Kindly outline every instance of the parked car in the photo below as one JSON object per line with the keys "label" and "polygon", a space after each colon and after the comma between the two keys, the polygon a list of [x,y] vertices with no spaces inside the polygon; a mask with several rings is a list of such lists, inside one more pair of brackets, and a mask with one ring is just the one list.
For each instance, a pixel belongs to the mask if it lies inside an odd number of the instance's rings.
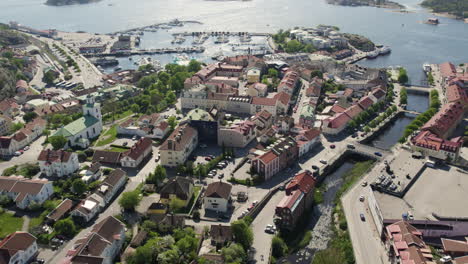
{"label": "parked car", "polygon": [[121,145],[126,146],[128,145],[128,142],[122,142],[124,143]]}
{"label": "parked car", "polygon": [[217,177],[220,179],[222,179],[224,177],[224,173],[222,173]]}
{"label": "parked car", "polygon": [[24,149],[24,151],[26,151],[30,149],[30,147],[29,146],[25,146]]}
{"label": "parked car", "polygon": [[335,149],[336,147],[337,146],[333,144],[329,146],[331,147],[329,148]]}
{"label": "parked car", "polygon": [[137,136],[136,135],[132,137],[133,142],[134,141],[137,140]]}
{"label": "parked car", "polygon": [[365,217],[363,213],[360,213],[360,219],[363,221],[365,221]]}
{"label": "parked car", "polygon": [[355,149],[355,146],[352,144],[347,144],[347,148],[351,149]]}
{"label": "parked car", "polygon": [[206,161],[211,161],[212,159],[212,158],[208,156],[206,157],[205,158]]}
{"label": "parked car", "polygon": [[211,173],[215,175],[217,174],[217,170],[215,169],[212,170],[208,173]]}
{"label": "parked car", "polygon": [[366,187],[367,185],[367,181],[364,181],[361,185],[362,187]]}
{"label": "parked car", "polygon": [[365,199],[365,198],[362,194],[359,198],[359,201],[363,202]]}
{"label": "parked car", "polygon": [[13,154],[16,156],[20,156],[22,153],[19,151],[17,151]]}
{"label": "parked car", "polygon": [[312,165],[312,169],[315,170],[319,170],[319,167],[315,165]]}
{"label": "parked car", "polygon": [[378,152],[373,153],[377,156],[382,157],[383,156],[382,153]]}
{"label": "parked car", "polygon": [[320,163],[325,164],[327,164],[327,161],[326,161],[322,159],[321,158]]}

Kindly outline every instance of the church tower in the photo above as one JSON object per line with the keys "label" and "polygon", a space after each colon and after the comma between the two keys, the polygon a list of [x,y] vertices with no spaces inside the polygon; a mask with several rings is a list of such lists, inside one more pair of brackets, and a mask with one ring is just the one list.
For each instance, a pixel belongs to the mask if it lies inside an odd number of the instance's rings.
{"label": "church tower", "polygon": [[93,96],[89,95],[88,95],[86,99],[86,103],[83,106],[83,115],[89,115],[94,117],[97,119],[101,122],[102,122],[102,117],[101,113],[100,104],[95,102],[95,98]]}

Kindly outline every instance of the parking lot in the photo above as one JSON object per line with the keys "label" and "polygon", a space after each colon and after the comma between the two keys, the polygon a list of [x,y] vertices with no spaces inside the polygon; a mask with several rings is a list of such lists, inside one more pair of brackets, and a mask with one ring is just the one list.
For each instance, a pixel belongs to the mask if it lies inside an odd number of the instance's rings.
{"label": "parking lot", "polygon": [[440,216],[457,217],[466,217],[468,214],[468,207],[461,201],[465,201],[468,194],[468,175],[460,171],[455,167],[446,166],[441,168],[427,168],[411,188],[402,199],[381,193],[374,192],[376,198],[381,208],[384,218],[401,218],[402,214],[409,211],[412,213],[415,219],[436,219],[431,213],[435,213]]}

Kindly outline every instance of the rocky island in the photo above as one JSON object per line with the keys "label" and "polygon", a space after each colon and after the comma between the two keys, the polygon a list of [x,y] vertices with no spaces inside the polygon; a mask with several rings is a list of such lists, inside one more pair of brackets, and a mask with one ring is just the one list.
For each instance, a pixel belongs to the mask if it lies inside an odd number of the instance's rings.
{"label": "rocky island", "polygon": [[445,13],[456,17],[457,18],[468,18],[468,0],[455,0],[451,1],[439,0],[424,0],[421,5],[424,7],[431,9],[436,13]]}
{"label": "rocky island", "polygon": [[404,9],[405,7],[397,2],[381,0],[327,0],[328,4],[347,6],[371,6],[383,8],[400,9]]}
{"label": "rocky island", "polygon": [[97,2],[102,1],[100,0],[47,0],[45,5],[58,6],[72,5],[79,4],[85,4]]}

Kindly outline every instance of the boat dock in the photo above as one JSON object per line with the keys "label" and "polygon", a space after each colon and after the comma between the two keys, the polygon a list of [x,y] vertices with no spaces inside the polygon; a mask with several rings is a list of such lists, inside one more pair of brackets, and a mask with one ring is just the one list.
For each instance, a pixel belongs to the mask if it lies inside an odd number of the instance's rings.
{"label": "boat dock", "polygon": [[238,32],[220,31],[207,31],[203,32],[191,32],[175,33],[172,35],[177,36],[175,35],[189,36],[195,36],[202,35],[217,36],[221,35],[228,36],[259,36],[266,37],[272,35],[269,33],[260,33],[242,32]]}
{"label": "boat dock", "polygon": [[182,21],[176,19],[169,22],[163,23],[158,23],[150,25],[139,27],[129,29],[120,31],[112,32],[107,35],[129,34],[136,32],[145,32],[143,31],[150,32],[155,32],[159,29],[167,29],[175,27],[180,27],[184,25],[185,24],[204,24],[201,22],[192,20]]}
{"label": "boat dock", "polygon": [[83,56],[90,57],[106,57],[111,56],[115,57],[139,55],[165,54],[174,53],[202,53],[206,50],[205,49],[204,47],[186,47],[188,48],[180,47],[176,47],[172,48],[149,49],[143,49],[131,51],[118,51],[107,53],[86,54]]}

